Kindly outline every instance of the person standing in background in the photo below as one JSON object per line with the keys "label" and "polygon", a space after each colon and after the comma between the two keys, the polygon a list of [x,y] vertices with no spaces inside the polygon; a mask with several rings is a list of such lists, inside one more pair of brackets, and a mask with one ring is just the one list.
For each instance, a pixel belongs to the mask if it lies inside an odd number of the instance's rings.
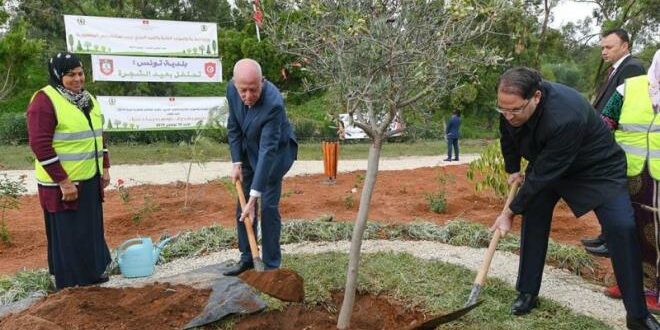
{"label": "person standing in background", "polygon": [[[448,121],[446,130],[447,150],[447,158],[443,161],[459,161],[459,147],[458,143],[459,135],[459,131],[461,123],[460,112],[459,110],[455,110],[452,112],[452,116]],[[452,148],[454,152],[454,157],[452,160]]]}
{"label": "person standing in background", "polygon": [[[608,102],[601,115],[608,127],[614,131],[616,140],[626,153],[627,163],[628,189],[632,200],[641,248],[645,283],[647,308],[653,313],[660,313],[659,295],[660,289],[660,260],[658,251],[660,251],[660,237],[657,225],[660,221],[660,214],[645,207],[649,206],[655,209],[660,207],[659,183],[660,179],[660,116],[656,115],[660,112],[660,50],[657,50],[647,74],[626,79],[624,84],[618,87]],[[613,298],[621,298],[621,291],[617,285],[604,290],[606,295]]]}
{"label": "person standing in background", "polygon": [[[610,98],[615,91],[618,85],[622,85],[627,78],[646,74],[644,67],[640,61],[632,57],[630,53],[631,45],[630,39],[628,33],[622,29],[614,29],[603,32],[601,41],[602,55],[604,62],[613,64],[608,69],[604,80],[597,91],[593,104],[597,112],[601,113]],[[588,238],[581,240],[587,252],[598,256],[609,257],[609,251],[605,243],[605,234],[601,230],[601,234],[594,238]]]}

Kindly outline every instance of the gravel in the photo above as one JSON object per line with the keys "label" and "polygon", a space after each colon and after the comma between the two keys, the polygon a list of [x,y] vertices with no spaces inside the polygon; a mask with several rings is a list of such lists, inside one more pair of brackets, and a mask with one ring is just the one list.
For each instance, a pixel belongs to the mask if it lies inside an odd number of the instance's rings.
{"label": "gravel", "polygon": [[[166,184],[185,180],[189,163],[185,162],[150,165],[113,165],[109,171],[114,181],[120,178],[125,182],[123,186],[131,186],[143,184]],[[477,158],[478,154],[466,154],[461,156],[461,160],[454,162],[442,162],[443,156],[427,156],[392,158],[381,158],[378,170],[401,170],[425,167],[465,164]],[[193,164],[189,183],[199,184],[230,175],[232,162],[209,162],[201,164]],[[318,174],[323,173],[323,161],[302,160],[296,161],[286,176],[294,176],[308,174]],[[26,176],[26,181],[27,194],[35,194],[37,186],[33,170],[9,170],[0,172],[0,174],[7,174],[9,178],[15,179],[22,175]],[[348,172],[367,169],[367,160],[355,159],[357,160],[342,160],[338,167],[339,172]],[[112,185],[107,189],[113,189]]]}
{"label": "gravel", "polygon": [[[565,270],[546,265],[540,295],[545,298],[550,299],[576,312],[600,320],[616,329],[625,329],[625,311],[621,301],[608,298],[602,294],[602,287],[587,282],[583,279]],[[367,240],[363,242],[362,253],[374,253],[384,251],[406,252],[419,258],[429,260],[437,260],[463,266],[474,271],[478,270],[483,260],[485,250],[425,241],[414,241]],[[230,249],[195,258],[179,259],[163,265],[158,265],[153,276],[139,279],[126,279],[120,276],[114,276],[104,286],[112,287],[139,286],[209,265],[224,262],[237,257],[239,253],[237,249]],[[515,287],[519,255],[507,252],[497,251],[491,264],[489,276],[500,279]],[[347,240],[339,242],[284,244],[282,248],[284,254],[313,254],[329,252],[348,252],[350,244]]]}

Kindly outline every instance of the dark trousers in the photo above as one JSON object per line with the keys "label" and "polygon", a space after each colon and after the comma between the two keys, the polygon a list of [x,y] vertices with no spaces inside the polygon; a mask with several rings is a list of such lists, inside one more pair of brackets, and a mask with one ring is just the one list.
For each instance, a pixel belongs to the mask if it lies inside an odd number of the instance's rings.
{"label": "dark trousers", "polygon": [[[267,182],[266,189],[262,193],[259,205],[261,212],[262,258],[266,269],[280,268],[281,263],[280,236],[281,232],[281,217],[279,211],[279,204],[282,186],[282,178]],[[237,207],[237,221],[238,243],[241,254],[240,258],[242,262],[252,262],[252,256],[249,245],[246,228],[244,222],[238,222],[241,212],[240,203]],[[245,195],[246,201],[249,199],[249,192],[252,182],[253,174],[251,170],[243,167],[243,190]],[[256,238],[258,219],[253,219],[253,228]],[[259,211],[256,212],[258,217]]]}
{"label": "dark trousers", "polygon": [[102,275],[111,260],[110,254],[104,237],[103,210],[100,197],[100,177],[95,177],[78,183],[79,192],[78,209],[51,213],[44,211],[45,227],[47,239],[47,253],[49,272],[54,275],[57,289],[62,289],[68,287],[90,285],[100,283]]}
{"label": "dark trousers", "polygon": [[453,149],[455,154],[455,158],[454,159],[458,160],[459,158],[459,151],[458,138],[455,138],[447,137],[447,144],[448,154],[447,158],[452,160],[452,147]]}
{"label": "dark trousers", "polygon": [[[593,210],[606,234],[606,241],[608,245],[617,282],[622,292],[624,305],[629,317],[636,318],[642,318],[648,315],[643,292],[641,258],[640,247],[633,215],[633,211],[628,193],[625,189]],[[539,293],[547,249],[553,210],[560,197],[550,189],[546,189],[533,199],[523,215],[519,271],[516,288],[519,292],[535,294]]]}

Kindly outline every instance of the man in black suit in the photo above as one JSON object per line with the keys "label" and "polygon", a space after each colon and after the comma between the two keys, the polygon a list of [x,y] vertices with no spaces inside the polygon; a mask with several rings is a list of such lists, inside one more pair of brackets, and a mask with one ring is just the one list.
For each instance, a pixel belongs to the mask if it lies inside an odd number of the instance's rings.
{"label": "man in black suit", "polygon": [[[611,96],[618,86],[624,83],[625,79],[645,74],[646,72],[641,62],[631,56],[630,51],[631,46],[628,33],[622,29],[613,29],[603,33],[601,41],[602,55],[603,60],[608,63],[612,63],[603,82],[598,90],[594,100],[593,105],[598,113],[602,111]],[[585,247],[586,251],[599,256],[609,257],[609,252],[604,238],[605,234],[601,231],[599,237],[583,239],[582,243]]]}
{"label": "man in black suit", "polygon": [[[611,259],[617,282],[622,291],[628,329],[660,329],[660,325],[648,311],[643,293],[641,255],[633,213],[627,186],[625,154],[615,141],[608,128],[585,98],[572,88],[543,80],[538,72],[532,69],[522,67],[509,70],[500,77],[497,87],[497,110],[500,114],[500,142],[509,183],[524,181],[517,195],[508,208],[500,214],[491,229],[505,233],[510,230],[513,216],[520,213],[523,217],[521,232],[520,262],[516,288],[519,293],[511,308],[511,314],[520,315],[528,313],[537,306],[548,242],[553,211],[560,198],[566,202],[577,217],[593,210],[602,226],[606,229],[606,241],[618,243],[612,246]],[[520,168],[522,157],[529,161],[523,180]]]}

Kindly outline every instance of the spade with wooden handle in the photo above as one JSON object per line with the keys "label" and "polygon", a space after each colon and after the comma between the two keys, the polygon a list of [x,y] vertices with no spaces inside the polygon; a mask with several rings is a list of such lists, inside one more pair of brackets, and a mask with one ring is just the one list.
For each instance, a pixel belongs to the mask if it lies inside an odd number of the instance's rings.
{"label": "spade with wooden handle", "polygon": [[[477,299],[480,293],[486,278],[493,257],[500,238],[502,236],[500,228],[495,229],[484,258],[483,264],[479,270],[473,284],[471,292],[465,305],[467,307],[477,303]],[[505,205],[503,209],[504,210],[508,209],[517,192],[520,183],[516,181],[511,185]]]}
{"label": "spade with wooden handle", "polygon": [[[477,300],[489,269],[495,251],[501,235],[500,229],[496,229],[491,240],[482,265],[476,276],[470,295],[464,307],[446,314],[434,317],[420,324],[414,324],[407,329],[412,330],[430,330],[434,329],[441,324],[447,323],[455,320],[463,316],[482,303],[483,302]],[[504,208],[505,211],[509,206],[515,196],[520,183],[516,180],[511,186]]]}
{"label": "spade with wooden handle", "polygon": [[[253,260],[254,267],[256,271],[260,272],[264,271],[264,264],[260,256],[260,254],[256,239],[254,234],[253,221],[249,215],[244,218],[244,223],[246,230],[249,244]],[[245,209],[246,203],[245,196],[242,188],[242,184],[240,180],[236,180],[235,184],[238,197],[240,202],[241,210]]]}

